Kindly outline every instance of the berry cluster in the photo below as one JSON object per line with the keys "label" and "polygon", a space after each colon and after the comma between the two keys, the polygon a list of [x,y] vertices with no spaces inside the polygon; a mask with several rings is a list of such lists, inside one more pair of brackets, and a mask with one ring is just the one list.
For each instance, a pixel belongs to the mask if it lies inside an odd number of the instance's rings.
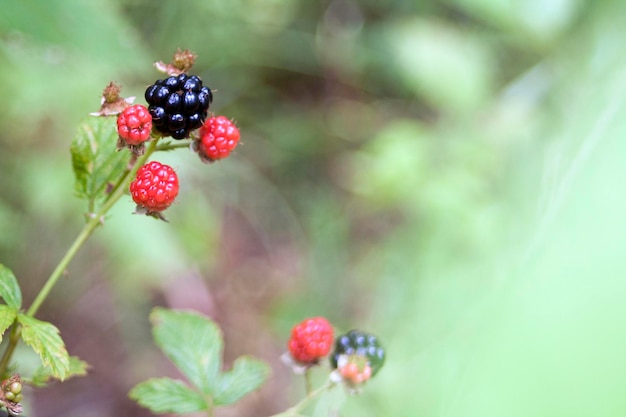
{"label": "berry cluster", "polygon": [[[330,357],[330,364],[333,371],[333,380],[343,381],[352,388],[358,387],[375,375],[382,368],[385,358],[385,350],[380,344],[376,336],[356,330],[351,330],[345,334],[338,336],[334,342],[334,349]],[[329,354],[333,343],[333,327],[324,317],[312,317],[304,320],[293,327],[288,344],[288,353],[282,359],[289,365],[298,373],[302,373],[312,366],[318,365],[320,360]]]}
{"label": "berry cluster", "polygon": [[[191,149],[198,154],[201,160],[208,163],[225,158],[234,150],[240,140],[240,132],[233,122],[224,116],[213,116],[208,118],[208,110],[213,98],[212,90],[205,86],[199,76],[187,74],[195,59],[195,55],[186,50],[177,52],[171,64],[159,62],[155,64],[158,69],[169,74],[166,78],[158,80],[147,88],[144,95],[149,107],[138,104],[132,104],[134,98],[123,99],[120,95],[120,87],[112,82],[104,89],[101,110],[91,114],[95,116],[104,116],[117,115],[118,149],[129,148],[136,159],[146,152],[145,143],[153,139],[158,140],[163,137],[171,137],[177,140],[192,138]],[[160,213],[171,205],[178,194],[179,186],[175,171],[170,167],[155,161],[146,164],[139,168],[129,188],[132,197],[138,207],[137,211],[159,218],[164,219]],[[173,149],[181,146],[165,144],[163,149]]]}
{"label": "berry cluster", "polygon": [[21,403],[23,399],[23,386],[21,378],[19,374],[15,374],[1,383],[0,388],[0,406],[6,407],[9,412],[9,415],[19,415],[22,411],[22,407]]}
{"label": "berry cluster", "polygon": [[21,382],[15,381],[9,384],[4,391],[4,395],[6,399],[10,401],[15,403],[19,403],[23,399],[22,390],[23,387]]}
{"label": "berry cluster", "polygon": [[154,127],[164,136],[170,136],[177,140],[189,137],[190,132],[201,127],[208,114],[208,109],[212,100],[212,91],[207,87],[203,86],[203,82],[197,75],[181,74],[158,80],[147,88],[145,92],[145,98],[149,105],[149,110],[153,120]]}

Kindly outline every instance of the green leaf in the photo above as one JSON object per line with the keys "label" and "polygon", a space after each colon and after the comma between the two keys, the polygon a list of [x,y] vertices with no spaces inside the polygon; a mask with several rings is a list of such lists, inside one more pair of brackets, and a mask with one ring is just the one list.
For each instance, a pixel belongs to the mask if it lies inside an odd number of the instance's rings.
{"label": "green leaf", "polygon": [[[78,376],[86,376],[89,366],[86,362],[75,356],[70,356],[69,370],[65,377],[65,379]],[[34,373],[29,383],[36,387],[44,387],[51,379],[56,379],[49,368],[41,365]]]}
{"label": "green leaf", "polygon": [[63,380],[68,376],[70,369],[70,358],[63,341],[60,336],[59,331],[54,325],[23,314],[18,314],[17,318],[22,327],[22,338],[26,344],[32,347],[35,352],[39,355],[44,366],[48,367],[54,377]]}
{"label": "green leaf", "polygon": [[258,388],[268,377],[270,370],[268,365],[264,362],[248,356],[242,356],[235,361],[231,370],[220,375],[214,394],[214,401],[215,405],[227,405],[235,403],[244,396]]}
{"label": "green leaf", "polygon": [[136,401],[141,405],[156,413],[175,413],[179,414],[195,412],[207,410],[209,406],[201,394],[191,389],[181,381],[168,378],[153,378],[136,385],[129,393],[129,397]]}
{"label": "green leaf", "polygon": [[10,306],[6,305],[0,305],[0,341],[2,341],[2,336],[4,333],[14,321],[17,315],[18,310]]}
{"label": "green leaf", "polygon": [[174,311],[156,307],[152,312],[150,317],[153,324],[153,335],[156,343],[166,355],[191,382],[195,386],[204,394],[212,394],[222,364],[221,359],[223,344],[221,332],[216,324],[209,319],[193,312]]}
{"label": "green leaf", "polygon": [[22,298],[21,290],[15,276],[11,270],[2,264],[0,264],[0,297],[4,300],[7,305],[17,309],[21,308]]}
{"label": "green leaf", "polygon": [[77,195],[90,201],[94,201],[104,196],[108,185],[115,183],[125,169],[129,160],[128,152],[117,152],[117,146],[118,135],[116,129],[115,117],[91,117],[81,124],[71,146],[72,163],[75,176],[75,188]]}

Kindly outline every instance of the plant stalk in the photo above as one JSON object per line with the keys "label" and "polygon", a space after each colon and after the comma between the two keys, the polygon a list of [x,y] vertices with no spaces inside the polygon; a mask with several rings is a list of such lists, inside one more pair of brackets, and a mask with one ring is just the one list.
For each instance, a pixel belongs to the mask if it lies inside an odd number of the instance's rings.
{"label": "plant stalk", "polygon": [[157,151],[169,151],[181,148],[188,148],[190,147],[190,143],[186,141],[182,142],[176,143],[166,143],[162,145],[157,148]]}
{"label": "plant stalk", "polygon": [[307,368],[305,371],[304,375],[305,383],[305,388],[306,394],[307,396],[311,394],[312,388],[311,375],[310,368]]}
{"label": "plant stalk", "polygon": [[298,403],[283,412],[270,416],[271,417],[291,417],[300,416],[302,411],[314,400],[320,395],[324,392],[332,389],[335,385],[335,383],[329,380],[323,385],[307,394],[308,395]]}
{"label": "plant stalk", "polygon": [[[98,225],[102,224],[105,216],[109,209],[123,196],[126,191],[127,187],[119,186],[113,192],[97,214],[93,216],[87,224],[83,228],[42,288],[26,313],[29,316],[34,316],[62,275],[72,259],[85,242],[91,235]],[[154,151],[156,147],[157,141],[153,140],[144,154],[138,158],[132,168],[125,171],[119,184],[128,184],[129,180],[138,169],[149,157]]]}
{"label": "plant stalk", "polygon": [[9,336],[9,342],[5,351],[0,360],[0,378],[4,379],[6,375],[5,374],[9,364],[10,360],[15,349],[20,339],[21,333],[21,326],[17,322],[17,320],[15,320]]}
{"label": "plant stalk", "polygon": [[[71,261],[94,231],[103,221],[106,214],[113,206],[125,193],[130,180],[136,172],[147,160],[156,149],[158,140],[153,140],[142,156],[137,159],[135,164],[124,172],[118,184],[98,212],[87,223],[80,232],[44,284],[25,314],[31,317],[35,315],[63,274]],[[10,334],[8,345],[0,361],[0,376],[5,373],[13,353],[20,339],[21,330],[21,326],[16,322]]]}

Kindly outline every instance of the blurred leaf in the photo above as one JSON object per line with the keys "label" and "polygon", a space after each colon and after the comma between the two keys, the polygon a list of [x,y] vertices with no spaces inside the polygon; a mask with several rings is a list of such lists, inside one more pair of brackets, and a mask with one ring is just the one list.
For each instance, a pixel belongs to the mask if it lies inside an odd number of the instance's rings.
{"label": "blurred leaf", "polygon": [[518,36],[525,41],[526,48],[534,47],[533,42],[541,42],[552,41],[567,28],[577,16],[584,2],[577,0],[557,0],[553,1],[531,0],[451,0],[455,5],[476,18],[493,23],[499,26],[502,30]]}
{"label": "blurred leaf", "polygon": [[15,276],[11,270],[2,264],[0,264],[0,297],[5,301],[8,306],[18,309],[21,307],[22,297],[21,291],[19,285]]}
{"label": "blurred leaf", "polygon": [[[85,376],[87,375],[89,366],[86,362],[75,356],[70,356],[69,361],[69,370],[65,378]],[[47,385],[47,383],[56,378],[48,367],[40,366],[34,373],[29,383],[36,387],[43,387]]]}
{"label": "blurred leaf", "polygon": [[216,324],[209,319],[193,312],[185,312],[156,308],[151,315],[155,341],[165,353],[201,392],[213,398],[210,405],[206,403],[202,395],[193,391],[180,382],[165,378],[149,380],[136,386],[129,395],[142,405],[158,412],[183,412],[181,407],[189,406],[186,412],[202,410],[215,406],[232,404],[260,386],[269,375],[269,368],[265,363],[247,356],[238,358],[230,371],[220,374],[222,347],[222,335]]}
{"label": "blurred leaf", "polygon": [[[0,45],[0,90],[5,91],[13,84],[23,86],[16,90],[10,103],[6,103],[0,116],[0,124],[13,120],[23,120],[9,128],[18,134],[25,133],[19,142],[33,144],[43,139],[48,144],[60,145],[66,141],[67,127],[72,127],[87,113],[86,109],[95,110],[99,107],[97,92],[103,88],[108,80],[124,79],[128,76],[136,77],[144,71],[149,72],[150,54],[140,44],[137,26],[124,17],[117,2],[94,3],[75,0],[40,3],[36,0],[27,0],[3,8],[0,18],[0,31],[2,38]],[[57,123],[46,131],[45,138],[37,133],[38,125],[48,118],[52,116]],[[57,128],[63,126],[60,133]]]}
{"label": "blurred leaf", "polygon": [[[420,192],[418,187],[424,182],[428,174],[431,157],[428,152],[425,129],[419,124],[412,121],[399,120],[390,124],[375,137],[361,152],[353,153],[350,163],[352,170],[352,181],[350,185],[353,191],[368,198],[379,205],[386,207],[393,207],[406,201],[415,198],[415,194]],[[367,166],[368,170],[363,170],[362,166]]]}
{"label": "blurred leaf", "polygon": [[154,378],[143,382],[133,387],[129,393],[129,397],[136,401],[141,405],[156,413],[189,413],[207,410],[209,407],[207,403],[200,393],[192,390],[181,381],[168,378]]}
{"label": "blurred leaf", "polygon": [[227,405],[235,403],[244,396],[260,387],[267,378],[269,374],[270,370],[267,364],[252,357],[244,356],[239,358],[235,361],[231,370],[220,375],[214,394],[214,401],[215,405]]}
{"label": "blurred leaf", "polygon": [[4,333],[14,321],[17,315],[17,309],[7,305],[0,305],[0,341],[2,341],[3,335]]}
{"label": "blurred leaf", "polygon": [[[53,46],[59,48],[58,54],[68,51],[81,53],[89,49],[99,57],[98,65],[108,70],[123,62],[134,69],[138,61],[143,58],[144,50],[136,46],[137,35],[134,30],[134,26],[121,17],[117,5],[113,3],[98,4],[76,0],[40,3],[36,0],[25,0],[6,8],[0,16],[0,29],[23,33],[30,40],[48,47]],[[107,42],[101,41],[106,33]],[[93,63],[93,59],[84,57]]]}
{"label": "blurred leaf", "polygon": [[489,49],[472,34],[460,31],[458,27],[448,24],[417,19],[391,26],[389,37],[392,52],[395,56],[396,64],[393,68],[411,90],[438,108],[445,110],[470,112],[483,103],[490,93],[491,87],[493,67]]}
{"label": "blurred leaf", "polygon": [[48,367],[52,375],[56,378],[63,380],[67,377],[70,371],[70,358],[66,349],[64,343],[59,334],[59,330],[51,323],[45,322],[23,314],[18,314],[18,320],[22,327],[22,339],[28,345],[39,355],[44,366]]}
{"label": "blurred leaf", "polygon": [[129,153],[117,151],[116,145],[118,138],[114,117],[90,117],[81,124],[71,146],[72,164],[76,180],[75,189],[78,196],[92,202],[104,196],[108,185],[115,183],[126,167],[129,159]]}
{"label": "blurred leaf", "polygon": [[155,308],[150,317],[153,324],[153,335],[156,343],[166,355],[192,383],[202,392],[206,394],[212,394],[215,390],[216,383],[222,363],[221,357],[223,345],[221,332],[215,323],[209,319],[193,312],[174,311],[161,308]]}

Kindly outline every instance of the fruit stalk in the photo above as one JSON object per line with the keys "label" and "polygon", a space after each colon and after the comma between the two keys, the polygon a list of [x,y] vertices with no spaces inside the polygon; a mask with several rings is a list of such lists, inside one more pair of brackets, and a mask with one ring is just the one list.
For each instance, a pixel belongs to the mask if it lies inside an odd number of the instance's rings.
{"label": "fruit stalk", "polygon": [[325,392],[331,390],[336,384],[332,381],[328,380],[326,383],[310,393],[298,403],[283,412],[269,416],[272,417],[291,417],[302,416],[301,412],[314,400],[319,396]]}

